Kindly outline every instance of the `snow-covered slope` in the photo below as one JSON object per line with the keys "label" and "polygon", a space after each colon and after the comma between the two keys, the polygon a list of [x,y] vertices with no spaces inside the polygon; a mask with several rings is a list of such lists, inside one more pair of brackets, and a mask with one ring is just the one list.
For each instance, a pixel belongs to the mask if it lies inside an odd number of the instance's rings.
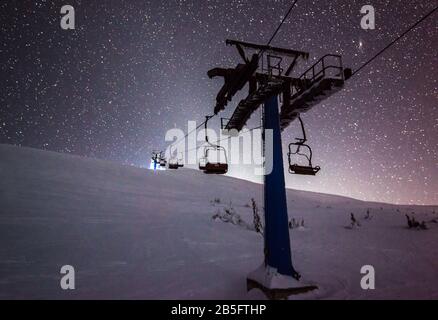
{"label": "snow-covered slope", "polygon": [[[232,224],[213,220],[212,216],[231,203],[246,222],[252,223],[252,211],[247,205],[253,196],[262,207],[262,186],[245,181],[221,176],[208,176],[193,170],[164,171],[156,172],[103,161],[32,149],[0,145],[0,298],[59,298],[63,299],[92,298],[139,299],[176,298],[186,299],[197,298],[251,299],[264,297],[259,291],[246,292],[246,275],[262,263],[262,238],[254,232]],[[427,231],[407,230],[405,213],[415,212],[416,220],[438,219],[433,207],[404,207],[366,202],[335,196],[288,190],[289,218],[304,219],[306,228],[291,230],[291,236],[294,264],[305,278],[320,285],[319,291],[292,298],[438,298],[438,224],[430,223]],[[76,271],[76,290],[64,291],[59,286],[61,265],[73,265]],[[360,286],[362,265],[374,265],[376,272],[376,290],[364,291]],[[362,226],[355,229],[348,229],[350,212],[355,214]],[[363,219],[368,207],[373,217],[370,221]],[[220,203],[212,204],[214,198],[220,199]]]}

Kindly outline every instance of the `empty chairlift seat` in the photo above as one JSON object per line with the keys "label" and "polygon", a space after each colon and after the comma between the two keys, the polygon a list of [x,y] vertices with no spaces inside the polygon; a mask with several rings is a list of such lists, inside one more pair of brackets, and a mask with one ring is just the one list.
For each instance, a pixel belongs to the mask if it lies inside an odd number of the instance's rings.
{"label": "empty chairlift seat", "polygon": [[314,167],[310,166],[306,166],[295,164],[291,164],[289,167],[289,172],[294,174],[305,175],[310,175],[315,176],[316,174],[320,169],[320,167],[318,166]]}
{"label": "empty chairlift seat", "polygon": [[291,97],[287,104],[283,104],[280,117],[281,129],[284,130],[290,123],[296,119],[298,114],[306,112],[314,106],[343,88],[345,80],[351,77],[351,69],[344,69],[341,56],[331,54],[327,54],[320,59],[300,76],[292,87]]}
{"label": "empty chairlift seat", "polygon": [[203,157],[199,159],[199,169],[201,170],[205,170],[206,166],[206,159],[207,158]]}
{"label": "empty chairlift seat", "polygon": [[227,161],[226,152],[224,148],[219,146],[209,146],[205,148],[204,158],[205,160],[204,173],[209,174],[224,174],[228,172],[228,165]]}
{"label": "empty chairlift seat", "polygon": [[[312,150],[310,146],[306,144],[307,138],[305,130],[303,121],[299,115],[297,115],[299,121],[302,129],[303,137],[301,138],[296,138],[296,142],[289,143],[288,159],[289,165],[289,173],[293,174],[304,175],[310,175],[314,176],[320,171],[320,167],[318,166],[313,167],[312,162]],[[305,165],[294,163],[292,163],[292,158],[295,157],[298,159],[303,159],[306,163]]]}
{"label": "empty chairlift seat", "polygon": [[171,169],[175,170],[179,168],[177,159],[170,159],[169,162],[169,166],[168,164],[169,169]]}

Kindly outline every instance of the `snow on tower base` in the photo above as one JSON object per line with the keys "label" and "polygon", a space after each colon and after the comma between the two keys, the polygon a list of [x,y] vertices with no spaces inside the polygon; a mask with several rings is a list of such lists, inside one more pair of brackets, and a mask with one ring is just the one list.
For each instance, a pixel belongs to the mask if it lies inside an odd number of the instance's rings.
{"label": "snow on tower base", "polygon": [[304,293],[318,289],[318,287],[314,284],[306,283],[301,280],[299,281],[290,276],[288,276],[278,273],[276,269],[262,264],[261,266],[249,274],[247,278],[247,291],[254,289],[260,289],[265,294],[267,298],[272,300],[279,299],[287,299],[289,296]]}

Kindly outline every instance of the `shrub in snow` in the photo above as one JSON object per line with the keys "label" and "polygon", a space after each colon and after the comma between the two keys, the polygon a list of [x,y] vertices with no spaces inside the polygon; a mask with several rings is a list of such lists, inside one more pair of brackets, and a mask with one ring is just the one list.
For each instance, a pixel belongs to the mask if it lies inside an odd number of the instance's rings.
{"label": "shrub in snow", "polygon": [[213,220],[216,220],[221,219],[221,213],[219,209],[218,209],[214,215],[212,217]]}
{"label": "shrub in snow", "polygon": [[356,219],[353,213],[351,213],[350,216],[351,224],[351,228],[358,227],[360,227],[361,226],[359,222]]}
{"label": "shrub in snow", "polygon": [[211,199],[210,203],[215,204],[220,204],[221,202],[220,198],[216,198],[212,200]]}
{"label": "shrub in snow", "polygon": [[253,213],[253,220],[254,230],[262,235],[263,235],[263,232],[264,228],[262,224],[261,219],[259,214],[259,210],[256,203],[254,199],[252,197],[251,202]]}
{"label": "shrub in snow", "polygon": [[366,213],[364,217],[365,220],[370,220],[374,217],[370,214],[370,209],[367,209]]}
{"label": "shrub in snow", "polygon": [[408,227],[409,229],[426,230],[427,230],[427,226],[425,222],[426,221],[419,222],[413,217],[408,217],[410,216],[406,214],[407,221]]}
{"label": "shrub in snow", "polygon": [[301,219],[301,221],[299,221],[294,218],[293,217],[290,221],[289,219],[289,229],[305,229],[305,224],[304,219]]}
{"label": "shrub in snow", "polygon": [[231,223],[235,225],[240,226],[244,228],[249,230],[253,230],[253,228],[246,222],[241,218],[239,214],[237,214],[231,202],[230,201],[230,205],[227,207],[223,208],[223,211],[217,210],[216,212],[212,217],[212,219],[217,220],[228,223]]}

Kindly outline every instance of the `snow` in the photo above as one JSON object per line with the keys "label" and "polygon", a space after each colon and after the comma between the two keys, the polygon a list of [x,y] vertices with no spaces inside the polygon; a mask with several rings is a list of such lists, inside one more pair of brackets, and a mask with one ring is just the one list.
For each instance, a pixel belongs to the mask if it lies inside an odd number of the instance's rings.
{"label": "snow", "polygon": [[267,266],[263,262],[257,269],[252,272],[248,274],[247,278],[255,281],[260,285],[261,285],[265,288],[274,289],[294,289],[313,286],[317,286],[317,283],[309,283],[302,279],[298,281],[292,277],[280,274],[277,269]]}
{"label": "snow", "polygon": [[[0,144],[0,298],[75,299],[263,299],[264,295],[257,290],[246,293],[246,276],[262,264],[263,238],[242,223],[227,223],[211,217],[231,204],[237,214],[248,223],[252,223],[252,212],[249,204],[252,197],[262,207],[262,185],[224,176],[206,175],[198,171],[186,169],[157,171],[120,165],[116,163],[33,149]],[[357,299],[438,298],[438,224],[429,222],[438,216],[436,207],[397,206],[388,204],[369,203],[343,197],[292,190],[287,190],[289,217],[305,221],[305,228],[291,229],[291,242],[294,266],[306,280],[318,285],[318,290],[294,297],[290,299]],[[65,291],[60,288],[60,268],[66,264],[74,266],[76,273],[76,290]],[[373,265],[376,273],[376,290],[362,290],[360,269],[363,265]],[[429,230],[408,230],[405,214],[415,212],[415,219],[428,221]],[[349,229],[351,211],[360,222],[360,227]],[[368,207],[373,219],[364,219]],[[220,199],[220,203],[211,202],[216,198]]]}

